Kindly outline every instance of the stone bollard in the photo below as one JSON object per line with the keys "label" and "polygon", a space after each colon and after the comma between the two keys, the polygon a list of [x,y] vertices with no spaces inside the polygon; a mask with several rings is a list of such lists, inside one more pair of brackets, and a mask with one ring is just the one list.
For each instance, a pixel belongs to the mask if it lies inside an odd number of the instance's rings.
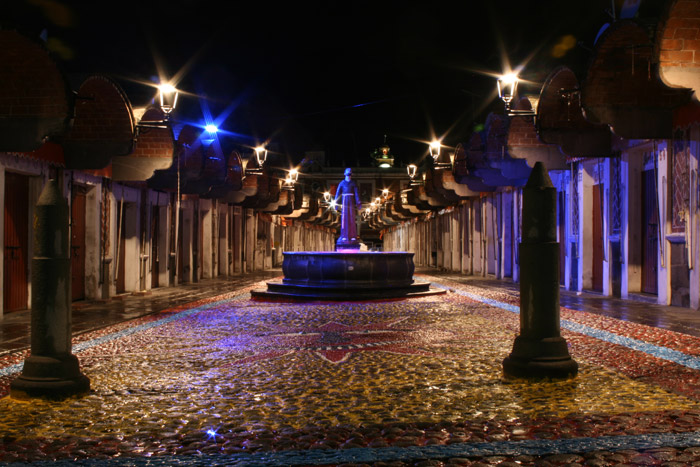
{"label": "stone bollard", "polygon": [[67,202],[63,198],[55,180],[50,180],[40,195],[34,215],[34,256],[32,260],[31,355],[25,359],[22,373],[10,384],[10,397],[21,399],[40,397],[52,399],[59,399],[86,393],[90,390],[90,380],[80,372],[78,358],[71,353],[71,268],[69,250],[69,235],[68,231],[69,213]]}
{"label": "stone bollard", "polygon": [[563,379],[573,377],[578,373],[578,365],[569,354],[566,341],[560,334],[559,293],[559,244],[556,237],[556,191],[543,163],[537,161],[523,191],[522,232],[522,241],[519,246],[520,268],[520,335],[516,337],[511,354],[503,361],[503,369],[505,377]]}

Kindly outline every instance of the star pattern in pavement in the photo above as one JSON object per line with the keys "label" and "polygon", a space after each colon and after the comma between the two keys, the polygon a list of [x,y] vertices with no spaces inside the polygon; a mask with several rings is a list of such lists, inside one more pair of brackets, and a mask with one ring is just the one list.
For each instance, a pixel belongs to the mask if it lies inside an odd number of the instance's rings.
{"label": "star pattern in pavement", "polygon": [[255,354],[229,363],[229,365],[239,364],[275,358],[297,352],[313,352],[324,360],[334,364],[346,361],[354,352],[379,351],[415,355],[437,356],[424,348],[430,344],[423,330],[399,326],[407,317],[403,317],[391,321],[361,325],[348,325],[332,321],[319,326],[285,327],[277,326],[269,332],[258,333],[245,339],[238,338],[233,346],[241,350],[256,350]]}

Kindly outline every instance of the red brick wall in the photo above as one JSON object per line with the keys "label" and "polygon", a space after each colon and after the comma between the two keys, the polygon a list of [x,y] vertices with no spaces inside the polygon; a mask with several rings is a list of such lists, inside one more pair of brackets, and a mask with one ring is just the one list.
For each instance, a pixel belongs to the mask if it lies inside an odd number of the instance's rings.
{"label": "red brick wall", "polygon": [[71,130],[67,138],[75,141],[103,141],[108,142],[133,140],[134,134],[134,121],[130,106],[123,92],[115,82],[104,76],[95,75],[88,78],[83,82],[78,91],[78,95],[75,106],[75,119]]}
{"label": "red brick wall", "polygon": [[612,25],[598,41],[594,57],[582,86],[582,95],[583,107],[588,111],[597,107],[635,106],[649,108],[673,108],[685,101],[685,95],[676,89],[667,87],[658,76],[658,72],[653,57],[653,49],[650,38],[645,28],[630,20],[622,20]]}
{"label": "red brick wall", "polygon": [[0,30],[0,83],[4,83],[0,88],[0,116],[41,117],[49,117],[68,118],[72,112],[69,87],[57,65],[44,48],[40,45],[14,31],[6,30]]}
{"label": "red brick wall", "polygon": [[[543,147],[548,146],[539,139],[534,122],[533,117],[512,117],[510,123],[507,136],[507,146],[512,148],[521,147]],[[515,107],[516,110],[533,110],[530,101],[525,97],[520,99]]]}
{"label": "red brick wall", "polygon": [[[132,155],[133,157],[156,158],[173,158],[175,146],[174,137],[170,128],[151,128],[145,127],[139,131],[139,135]],[[159,109],[153,108],[146,111],[141,121],[147,124],[149,122],[157,122],[162,120],[162,113]]]}
{"label": "red brick wall", "polygon": [[659,26],[659,35],[658,48],[660,67],[668,66],[694,68],[700,68],[700,30],[700,0],[676,0],[671,3],[667,18]]}
{"label": "red brick wall", "polygon": [[[543,87],[538,106],[538,124],[540,128],[554,128],[558,129],[569,128],[575,128],[589,124],[583,115],[580,103],[580,87],[579,82],[573,71],[566,67],[559,67],[550,74]],[[568,91],[567,95],[563,96],[561,90]]]}

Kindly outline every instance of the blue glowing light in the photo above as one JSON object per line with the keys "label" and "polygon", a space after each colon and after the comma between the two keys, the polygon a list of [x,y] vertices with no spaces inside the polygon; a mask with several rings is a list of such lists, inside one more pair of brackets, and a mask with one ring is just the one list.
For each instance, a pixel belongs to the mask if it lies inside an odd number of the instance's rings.
{"label": "blue glowing light", "polygon": [[206,430],[207,440],[212,440],[216,441],[216,438],[218,435],[217,429],[211,428],[210,428]]}
{"label": "blue glowing light", "polygon": [[213,134],[218,132],[218,129],[216,125],[212,124],[208,124],[205,126],[205,130],[209,133]]}

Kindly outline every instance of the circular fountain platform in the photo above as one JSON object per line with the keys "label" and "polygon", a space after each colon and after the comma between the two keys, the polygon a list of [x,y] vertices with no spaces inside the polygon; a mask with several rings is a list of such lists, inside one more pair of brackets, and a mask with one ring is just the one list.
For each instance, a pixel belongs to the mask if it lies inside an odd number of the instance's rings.
{"label": "circular fountain platform", "polygon": [[413,281],[414,266],[413,253],[397,252],[373,252],[352,250],[332,252],[285,252],[283,264],[284,279],[280,282],[267,282],[267,290],[255,290],[250,293],[255,298],[273,299],[314,300],[368,300],[402,298],[441,294],[444,290],[431,288],[429,282]]}

